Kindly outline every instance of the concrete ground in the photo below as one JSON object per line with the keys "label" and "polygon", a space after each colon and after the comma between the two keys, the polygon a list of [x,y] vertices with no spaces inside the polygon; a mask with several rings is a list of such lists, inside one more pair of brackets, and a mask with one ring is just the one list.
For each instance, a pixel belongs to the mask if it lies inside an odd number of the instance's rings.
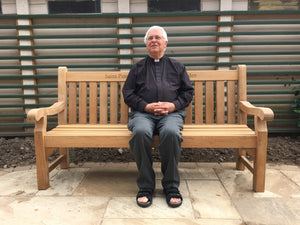
{"label": "concrete ground", "polygon": [[148,208],[141,208],[137,206],[135,199],[137,191],[136,182],[137,171],[134,163],[88,163],[77,166],[73,165],[70,169],[64,170],[56,169],[51,172],[51,188],[41,191],[37,191],[35,166],[19,167],[12,169],[0,169],[0,224],[11,225],[19,224],[26,225],[121,225],[152,225],[156,224],[169,225],[243,225],[295,225],[300,224],[300,166],[294,166],[267,164],[266,191],[262,193],[253,193],[252,188],[252,175],[248,170],[242,171],[235,171],[233,163],[218,164],[214,163],[180,163],[181,183],[180,190],[184,198],[182,206],[174,209],[167,206],[160,182],[161,176],[159,162],[154,165],[157,181],[157,186],[152,205]]}

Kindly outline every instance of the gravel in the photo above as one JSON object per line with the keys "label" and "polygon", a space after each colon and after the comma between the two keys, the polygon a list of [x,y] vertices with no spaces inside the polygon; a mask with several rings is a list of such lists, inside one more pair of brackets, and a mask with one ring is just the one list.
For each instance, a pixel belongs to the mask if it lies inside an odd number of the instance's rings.
{"label": "gravel", "polygon": [[[35,164],[34,141],[32,137],[21,138],[15,137],[17,138],[0,138],[0,168],[7,168]],[[300,166],[300,141],[299,137],[285,136],[278,136],[269,138],[267,160],[269,162],[281,164],[296,165]],[[76,164],[86,162],[129,162],[134,161],[133,156],[129,149],[84,149],[70,149],[70,161]],[[235,162],[235,149],[184,149],[182,152],[180,161],[185,162]],[[153,153],[154,161],[159,161],[160,159],[158,150],[154,148]],[[54,155],[49,158],[50,162],[58,155],[57,151]]]}

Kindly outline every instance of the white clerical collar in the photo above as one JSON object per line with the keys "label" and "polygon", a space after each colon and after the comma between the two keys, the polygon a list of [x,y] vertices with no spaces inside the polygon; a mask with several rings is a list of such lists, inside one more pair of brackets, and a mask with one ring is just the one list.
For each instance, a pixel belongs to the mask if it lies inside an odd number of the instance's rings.
{"label": "white clerical collar", "polygon": [[161,60],[159,59],[154,59],[154,62],[159,62]]}

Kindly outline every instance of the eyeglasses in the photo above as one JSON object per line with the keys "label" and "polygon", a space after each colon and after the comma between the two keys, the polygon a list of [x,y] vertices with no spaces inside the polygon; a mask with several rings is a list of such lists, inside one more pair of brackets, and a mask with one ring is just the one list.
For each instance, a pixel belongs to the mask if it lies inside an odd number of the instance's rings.
{"label": "eyeglasses", "polygon": [[147,39],[147,41],[152,41],[154,38],[159,41],[162,39],[162,36],[161,36],[155,35],[157,36],[149,36]]}

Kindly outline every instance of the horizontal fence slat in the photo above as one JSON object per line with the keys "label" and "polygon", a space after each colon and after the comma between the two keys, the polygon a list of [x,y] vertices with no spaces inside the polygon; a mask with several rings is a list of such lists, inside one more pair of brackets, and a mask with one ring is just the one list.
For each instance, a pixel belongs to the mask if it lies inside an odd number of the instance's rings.
{"label": "horizontal fence slat", "polygon": [[[77,64],[61,65],[58,64],[54,65],[26,65],[4,66],[0,66],[0,69],[28,69],[49,68],[57,68],[61,66],[66,66],[70,68],[130,68],[134,65],[132,64],[85,64],[79,65],[81,64]],[[230,66],[242,64],[249,65],[300,65],[300,61],[270,61],[268,62],[264,61],[248,62],[250,61],[245,62],[240,61],[240,62],[216,62],[194,63],[184,63],[185,66]]]}
{"label": "horizontal fence slat", "polygon": [[[148,55],[146,54],[126,54],[122,55],[116,54],[106,54],[102,55],[96,54],[98,55],[48,55],[26,56],[0,56],[0,60],[4,60],[15,59],[22,60],[22,59],[26,60],[35,59],[66,59],[87,58],[120,58],[118,59],[127,58],[140,58],[145,57]],[[166,56],[173,57],[187,57],[208,56],[223,56],[244,55],[300,55],[300,51],[261,51],[257,52],[226,52],[212,53],[208,52],[204,53],[166,53]]]}
{"label": "horizontal fence slat", "polygon": [[40,88],[56,88],[59,86],[56,84],[41,84],[37,85],[0,85],[0,89],[4,89],[19,88],[25,89]]}
{"label": "horizontal fence slat", "polygon": [[[57,29],[88,28],[124,28],[145,27],[149,27],[153,25],[153,23],[134,23],[130,24],[59,24],[37,25],[0,25],[0,29]],[[300,20],[271,20],[258,21],[216,21],[194,22],[168,22],[166,23],[159,22],[154,24],[164,27],[183,26],[221,26],[244,25],[281,25],[296,24],[300,24]]]}
{"label": "horizontal fence slat", "polygon": [[268,15],[279,14],[277,15],[284,14],[293,14],[297,15],[300,14],[299,10],[263,10],[255,11],[212,11],[190,12],[175,12],[153,13],[112,13],[90,14],[84,14],[86,13],[78,14],[34,14],[24,15],[26,14],[20,15],[0,15],[0,20],[1,18],[8,19],[23,19],[46,18],[108,18],[139,17],[169,17],[188,16],[192,16],[223,15]]}
{"label": "horizontal fence slat", "polygon": [[[88,48],[86,49],[93,48],[93,49],[100,48],[138,48],[145,47],[145,44],[96,44],[94,45],[45,45],[23,46],[0,46],[0,49],[18,49],[22,50],[43,49],[69,49]],[[225,46],[246,45],[244,46],[253,45],[259,45],[257,46],[264,45],[300,45],[300,41],[263,41],[261,42],[208,42],[186,43],[168,43],[169,48],[170,47],[185,47],[206,46]]]}
{"label": "horizontal fence slat", "polygon": [[[144,37],[144,34],[75,34],[71,35],[30,35],[24,36],[20,35],[20,36],[15,35],[5,36],[1,36],[0,39],[14,39],[18,40],[23,39],[30,39],[28,40],[35,39],[77,39],[92,38],[90,39],[98,38],[96,39],[103,38],[127,38]],[[234,31],[230,32],[218,32],[184,33],[168,33],[168,37],[183,37],[206,36],[229,36],[233,35],[237,36],[242,35],[300,35],[300,31],[261,31],[251,32],[247,31],[241,32],[237,31]]]}

